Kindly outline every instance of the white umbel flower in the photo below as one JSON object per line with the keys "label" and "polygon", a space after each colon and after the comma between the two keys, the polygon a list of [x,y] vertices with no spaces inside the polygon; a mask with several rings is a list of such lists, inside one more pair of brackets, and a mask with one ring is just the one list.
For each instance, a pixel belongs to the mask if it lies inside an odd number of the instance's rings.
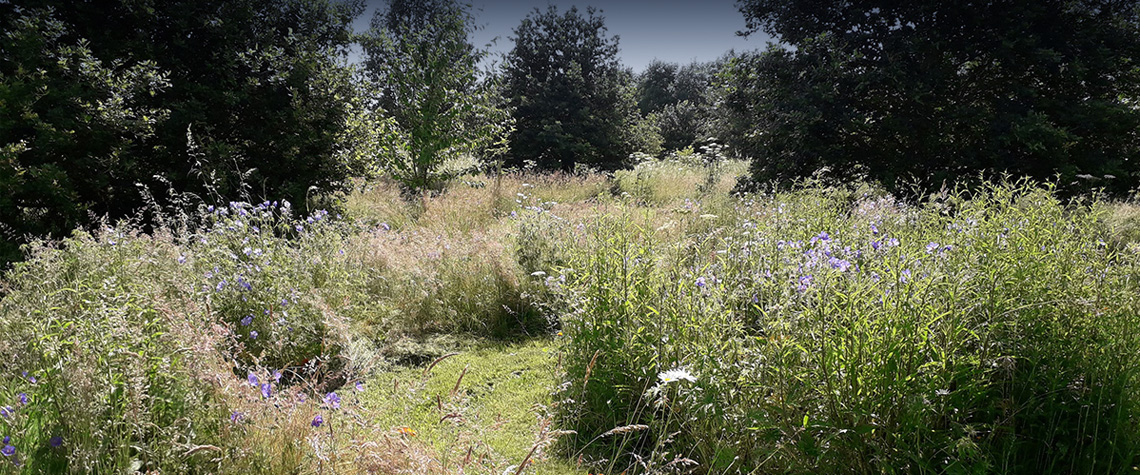
{"label": "white umbel flower", "polygon": [[687,370],[683,368],[676,368],[661,373],[657,376],[663,384],[666,384],[683,380],[695,382],[696,378]]}

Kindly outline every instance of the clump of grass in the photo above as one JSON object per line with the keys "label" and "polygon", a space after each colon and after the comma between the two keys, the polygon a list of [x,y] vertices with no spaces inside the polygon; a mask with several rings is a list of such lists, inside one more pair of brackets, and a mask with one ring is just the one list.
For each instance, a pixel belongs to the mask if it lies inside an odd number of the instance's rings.
{"label": "clump of grass", "polygon": [[414,222],[416,215],[416,209],[402,198],[400,186],[396,181],[382,180],[364,181],[357,182],[350,192],[341,199],[340,207],[348,220],[357,221],[368,226],[378,226],[383,224],[391,228],[400,229]]}
{"label": "clump of grass", "polygon": [[675,157],[662,160],[648,160],[639,164],[632,169],[614,172],[614,194],[627,194],[641,203],[651,207],[674,206],[688,199],[698,199],[703,196],[725,194],[734,187],[738,177],[746,172],[747,163],[739,160],[718,159],[714,161],[705,160],[698,154],[691,157]]}
{"label": "clump of grass", "polygon": [[[1092,208],[1061,203],[1047,191],[1028,185],[1001,185],[966,194],[943,193],[911,207],[888,197],[813,190],[745,198],[687,227],[680,246],[635,221],[636,211],[587,222],[588,238],[566,249],[566,282],[559,289],[570,312],[564,317],[566,378],[560,415],[578,434],[569,447],[595,456],[606,472],[669,470],[691,462],[712,473],[795,472],[930,472],[961,471],[1110,473],[1131,467],[1140,448],[1134,420],[1140,416],[1138,393],[1140,304],[1136,298],[1136,254],[1115,251],[1099,243],[1108,231]],[[643,426],[649,429],[600,436],[617,427]]]}
{"label": "clump of grass", "polygon": [[[0,406],[5,413],[0,421],[5,436],[11,437],[14,453],[0,461],[8,471],[18,462],[27,473],[82,471],[110,473],[129,469],[185,472],[201,466],[196,458],[183,456],[192,425],[200,436],[192,442],[209,445],[219,444],[216,429],[220,423],[209,416],[223,411],[209,384],[197,378],[197,371],[215,357],[208,348],[221,340],[205,312],[186,312],[196,307],[185,284],[190,273],[173,265],[175,246],[168,240],[152,240],[122,229],[112,229],[94,236],[79,233],[56,250],[37,245],[28,261],[18,265],[7,278],[12,290],[0,303],[0,324],[4,329],[0,344]],[[185,335],[173,333],[190,328],[205,330]],[[179,300],[178,306],[161,304]]]}
{"label": "clump of grass", "polygon": [[[376,351],[352,331],[343,314],[362,298],[343,249],[345,228],[323,212],[302,220],[292,218],[287,205],[231,203],[185,221],[202,223],[199,227],[177,233],[162,228],[147,236],[127,222],[92,234],[80,233],[54,247],[39,243],[28,258],[4,278],[9,290],[0,304],[0,428],[6,438],[1,470],[29,473],[162,471],[172,473],[282,473],[319,472],[321,467],[410,469],[421,465],[430,474],[434,456],[418,446],[404,445],[354,416],[322,406],[320,399],[347,381],[359,380],[368,370]],[[334,425],[342,427],[327,437],[318,433]],[[313,423],[320,410],[329,425]]]}
{"label": "clump of grass", "polygon": [[1110,230],[1107,243],[1116,249],[1122,250],[1140,245],[1140,203],[1133,201],[1104,203],[1105,224]]}
{"label": "clump of grass", "polygon": [[480,336],[503,337],[530,332],[544,332],[550,324],[525,295],[527,283],[504,243],[505,236],[498,233],[477,233],[464,237],[428,234],[422,231],[395,232],[378,229],[371,233],[357,236],[351,245],[351,251],[364,276],[362,292],[370,297],[369,321],[385,331],[412,336],[443,332],[464,332]]}

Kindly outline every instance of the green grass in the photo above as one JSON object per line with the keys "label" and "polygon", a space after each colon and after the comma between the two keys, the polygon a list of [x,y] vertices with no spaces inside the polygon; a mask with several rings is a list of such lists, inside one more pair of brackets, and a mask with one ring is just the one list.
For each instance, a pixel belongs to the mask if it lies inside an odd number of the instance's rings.
{"label": "green grass", "polygon": [[[11,436],[16,456],[0,460],[0,473],[161,471],[171,473],[514,473],[529,454],[535,463],[522,473],[839,473],[1131,473],[1140,462],[1140,215],[1134,202],[1060,201],[1047,189],[1023,182],[901,200],[859,184],[740,196],[729,193],[743,161],[705,167],[696,154],[616,173],[468,175],[449,184],[444,193],[403,201],[393,185],[376,182],[344,198],[342,211],[297,218],[285,204],[229,204],[171,217],[152,235],[127,222],[58,243],[33,246],[29,260],[0,281],[0,435]],[[337,409],[327,400],[333,390],[344,399]]]}
{"label": "green grass", "polygon": [[[578,240],[564,240],[565,268],[547,269],[565,276],[562,294],[567,380],[560,420],[578,433],[569,447],[593,455],[604,471],[662,471],[683,462],[717,473],[945,473],[1117,473],[1134,467],[1140,448],[1140,364],[1138,255],[1132,247],[1122,252],[1104,243],[1112,233],[1098,208],[1060,202],[1045,190],[1021,183],[932,197],[916,205],[846,189],[813,189],[708,202],[682,217],[631,206],[586,222]],[[694,381],[663,382],[659,375],[679,368],[692,373]],[[680,219],[679,233],[662,232],[665,222]],[[603,436],[625,426],[621,437]]]}
{"label": "green grass", "polygon": [[[379,374],[369,380],[363,404],[381,427],[411,427],[419,438],[445,457],[445,465],[460,465],[470,448],[473,460],[484,462],[471,464],[479,473],[502,473],[507,467],[521,463],[538,441],[536,437],[544,419],[550,416],[551,395],[558,381],[556,346],[551,340],[535,340],[526,343],[504,344],[469,342],[428,370],[428,364]],[[542,455],[530,473],[549,474],[584,474],[559,457]]]}

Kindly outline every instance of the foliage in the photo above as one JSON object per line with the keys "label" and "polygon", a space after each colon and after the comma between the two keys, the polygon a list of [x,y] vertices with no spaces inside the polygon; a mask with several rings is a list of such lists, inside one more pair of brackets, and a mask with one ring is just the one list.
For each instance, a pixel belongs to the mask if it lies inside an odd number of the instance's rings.
{"label": "foliage", "polygon": [[505,83],[504,91],[516,121],[516,129],[511,133],[509,159],[512,164],[521,165],[530,159],[543,168],[570,171],[577,162],[592,167],[613,168],[619,166],[636,150],[636,143],[630,133],[630,126],[638,121],[630,73],[622,68],[617,59],[618,39],[605,36],[604,18],[591,8],[583,15],[575,6],[561,14],[553,4],[545,12],[535,9],[515,30],[515,46],[508,54],[504,65]]}
{"label": "foliage", "polygon": [[4,197],[15,197],[2,203],[7,240],[25,235],[62,237],[72,226],[91,223],[88,214],[124,218],[144,203],[135,183],[219,197],[246,192],[303,202],[312,187],[335,192],[349,174],[362,174],[361,163],[346,162],[335,141],[343,137],[350,118],[346,105],[355,93],[345,59],[351,21],[362,9],[361,3],[333,3],[323,0],[235,0],[139,2],[128,1],[64,2],[22,0],[0,4],[4,33],[0,43],[0,91],[5,109],[2,130]]}
{"label": "foliage", "polygon": [[440,176],[441,166],[446,160],[461,154],[501,147],[510,128],[510,116],[496,104],[497,90],[492,77],[481,80],[477,65],[487,53],[473,47],[467,38],[474,27],[467,6],[453,0],[393,0],[386,11],[378,11],[372,21],[372,30],[362,38],[366,69],[378,89],[377,103],[392,116],[406,143],[406,155],[395,154],[383,167],[411,190],[436,188],[445,176]]}
{"label": "foliage", "polygon": [[1108,177],[1106,187],[1118,193],[1136,185],[1139,148],[1135,131],[1140,122],[1140,113],[1130,102],[1137,98],[1140,77],[1133,60],[1140,54],[1140,13],[1131,1],[1067,0],[983,3],[908,2],[887,5],[871,1],[839,2],[745,0],[738,2],[751,31],[764,30],[795,49],[775,48],[765,55],[746,55],[734,64],[729,83],[734,97],[725,104],[734,116],[744,149],[755,157],[754,177],[761,181],[775,180],[785,183],[827,167],[847,178],[863,170],[892,190],[902,186],[902,179],[916,178],[931,186],[987,171],[1048,180],[1058,174],[1064,187],[1083,177]]}
{"label": "foliage", "polygon": [[1061,203],[1048,191],[1025,185],[999,185],[968,195],[943,192],[914,208],[874,190],[806,189],[773,196],[709,199],[685,212],[629,208],[586,221],[582,238],[565,242],[566,265],[549,269],[565,281],[554,289],[562,294],[566,377],[562,390],[561,419],[577,432],[567,449],[596,456],[604,473],[664,471],[694,464],[707,473],[989,473],[1121,472],[1133,465],[1140,446],[1136,433],[1139,340],[1133,330],[1140,322],[1136,290],[1137,254],[1105,247],[1100,208]]}
{"label": "foliage", "polygon": [[679,150],[714,136],[714,107],[716,90],[713,86],[716,73],[723,65],[722,61],[703,63],[695,62],[685,66],[655,60],[636,78],[639,110],[644,114],[650,114],[660,130],[663,141],[663,149],[667,151]]}
{"label": "foliage", "polygon": [[74,39],[72,30],[48,10],[26,10],[0,4],[0,12],[5,12],[0,43],[0,232],[0,264],[19,259],[18,245],[27,236],[62,236],[87,219],[88,212],[101,212],[121,206],[122,201],[138,201],[134,183],[140,152],[146,151],[143,141],[153,137],[155,124],[165,118],[169,111],[149,105],[148,98],[170,87],[168,77],[152,62],[115,59],[106,63],[95,56],[88,41]]}
{"label": "foliage", "polygon": [[648,64],[645,70],[636,76],[638,107],[643,114],[660,111],[665,106],[676,102],[675,91],[674,92],[678,65],[674,63],[668,63],[655,59]]}
{"label": "foliage", "polygon": [[647,65],[645,70],[636,77],[639,110],[645,114],[659,112],[669,105],[684,101],[700,105],[706,105],[710,86],[716,72],[721,66],[720,61],[702,63],[696,62],[683,66],[673,63],[666,63],[655,59]]}
{"label": "foliage", "polygon": [[[20,264],[7,280],[13,288],[0,304],[0,323],[5,329],[0,345],[4,357],[0,367],[0,405],[8,408],[0,426],[15,441],[16,453],[2,460],[8,470],[13,462],[23,461],[29,473],[63,473],[69,470],[111,473],[130,468],[186,472],[202,461],[194,457],[181,457],[183,443],[216,445],[224,410],[206,382],[195,377],[199,370],[218,362],[210,355],[199,352],[197,345],[209,344],[207,337],[180,339],[187,329],[206,326],[202,313],[185,314],[155,305],[169,294],[187,290],[182,280],[189,275],[173,265],[168,245],[149,246],[146,240],[112,231],[98,237],[78,235],[58,251],[37,248],[29,262]],[[199,437],[185,438],[191,426],[198,430]]]}

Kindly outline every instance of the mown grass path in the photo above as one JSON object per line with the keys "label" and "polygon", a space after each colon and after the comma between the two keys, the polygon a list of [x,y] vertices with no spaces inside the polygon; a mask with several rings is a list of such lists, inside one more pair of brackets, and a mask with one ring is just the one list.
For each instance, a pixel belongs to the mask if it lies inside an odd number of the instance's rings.
{"label": "mown grass path", "polygon": [[[541,429],[556,381],[556,344],[547,338],[523,343],[507,344],[472,343],[428,368],[431,362],[415,367],[399,369],[379,374],[368,382],[361,404],[380,426],[390,425],[395,432],[404,432],[426,443],[455,464],[470,457],[468,468],[477,473],[502,473],[506,468],[520,464],[531,450]],[[536,463],[526,472],[552,475],[587,473],[555,455],[546,458],[539,450]]]}

